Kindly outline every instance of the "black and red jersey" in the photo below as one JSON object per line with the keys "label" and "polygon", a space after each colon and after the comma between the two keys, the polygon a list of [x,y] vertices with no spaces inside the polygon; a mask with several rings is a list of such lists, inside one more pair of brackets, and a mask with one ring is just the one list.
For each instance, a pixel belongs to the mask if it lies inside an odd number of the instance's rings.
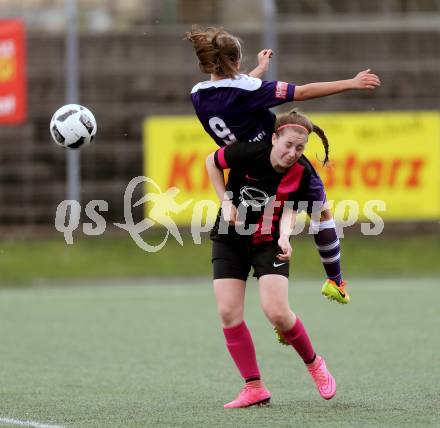
{"label": "black and red jersey", "polygon": [[271,241],[279,238],[279,221],[285,204],[296,210],[299,202],[307,200],[307,192],[309,185],[312,171],[312,167],[305,157],[301,157],[294,165],[282,173],[275,171],[270,161],[271,145],[239,143],[223,147],[215,152],[215,164],[220,169],[231,169],[226,187],[227,191],[232,193],[232,202],[239,210],[239,220],[245,221],[244,226],[237,231],[234,226],[226,227],[219,211],[216,222],[210,237],[215,240],[248,238],[255,244]]}

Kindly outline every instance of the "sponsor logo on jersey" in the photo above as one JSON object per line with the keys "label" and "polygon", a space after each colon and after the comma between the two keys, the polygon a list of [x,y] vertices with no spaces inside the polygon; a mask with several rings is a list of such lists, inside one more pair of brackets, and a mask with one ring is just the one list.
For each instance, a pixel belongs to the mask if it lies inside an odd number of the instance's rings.
{"label": "sponsor logo on jersey", "polygon": [[248,207],[250,206],[255,208],[259,208],[263,207],[268,203],[269,197],[267,193],[259,189],[253,187],[247,186],[243,186],[240,190],[240,200],[244,207]]}

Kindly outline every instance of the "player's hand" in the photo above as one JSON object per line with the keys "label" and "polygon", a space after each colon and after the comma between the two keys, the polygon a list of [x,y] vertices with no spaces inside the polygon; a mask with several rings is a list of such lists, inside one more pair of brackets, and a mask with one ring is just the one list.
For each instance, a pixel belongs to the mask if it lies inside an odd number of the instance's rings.
{"label": "player's hand", "polygon": [[381,82],[379,78],[376,74],[372,73],[370,69],[368,69],[358,73],[353,79],[353,89],[374,89],[380,86]]}
{"label": "player's hand", "polygon": [[278,241],[278,245],[283,253],[277,254],[277,258],[282,261],[286,261],[290,260],[292,249],[289,239],[289,237],[285,235],[281,235]]}
{"label": "player's hand", "polygon": [[273,55],[273,51],[270,49],[264,49],[258,53],[257,58],[258,62],[258,66],[262,68],[266,71],[268,70],[270,59],[271,59]]}
{"label": "player's hand", "polygon": [[222,214],[224,221],[231,225],[237,225],[241,223],[237,221],[238,211],[234,204],[233,204],[231,200],[223,200],[221,206],[222,210]]}

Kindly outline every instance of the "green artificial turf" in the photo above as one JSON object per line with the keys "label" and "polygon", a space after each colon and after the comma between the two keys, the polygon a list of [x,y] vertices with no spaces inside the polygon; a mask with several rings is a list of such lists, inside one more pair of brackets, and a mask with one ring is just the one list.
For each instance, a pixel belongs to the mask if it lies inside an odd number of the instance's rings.
{"label": "green artificial turf", "polygon": [[[211,276],[210,241],[205,239],[201,245],[195,245],[190,235],[183,236],[183,248],[171,237],[162,250],[151,254],[142,250],[128,237],[111,235],[94,237],[83,236],[76,239],[74,245],[67,245],[61,235],[45,240],[18,240],[0,241],[0,285],[37,283],[55,279],[136,277],[157,276]],[[440,275],[440,239],[438,234],[426,235],[401,235],[388,237],[362,236],[348,236],[341,240],[342,252],[341,262],[344,275],[349,281],[362,277],[390,277],[401,276],[417,278]],[[294,277],[324,277],[324,272],[312,236],[299,236],[292,240],[293,250],[291,270]],[[159,243],[162,237],[152,237],[148,239],[150,244]]]}
{"label": "green artificial turf", "polygon": [[320,282],[291,280],[291,304],[308,329],[317,351],[324,356],[337,381],[338,393],[329,403],[320,398],[303,365],[293,350],[278,344],[269,325],[259,307],[256,282],[250,281],[246,304],[246,320],[253,334],[263,378],[272,393],[272,404],[267,407],[224,411],[223,404],[235,397],[241,386],[241,380],[225,348],[210,282],[145,284],[114,280],[113,285],[80,283],[47,287],[3,288],[0,293],[0,419],[11,418],[70,427],[148,427],[152,426],[207,427],[431,427],[438,426],[439,395],[438,390],[440,344],[438,340],[438,278],[420,280],[402,279],[382,279],[353,281],[350,288],[352,301],[347,307],[328,302],[319,294]]}

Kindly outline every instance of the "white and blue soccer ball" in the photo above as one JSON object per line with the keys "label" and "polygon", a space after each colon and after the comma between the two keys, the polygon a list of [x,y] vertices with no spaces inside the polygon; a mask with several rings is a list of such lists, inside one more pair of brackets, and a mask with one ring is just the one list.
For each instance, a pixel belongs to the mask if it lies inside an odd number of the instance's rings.
{"label": "white and blue soccer ball", "polygon": [[52,137],[56,144],[65,148],[77,149],[91,142],[96,134],[97,126],[95,118],[91,111],[85,107],[77,104],[69,104],[61,107],[56,111],[52,117],[50,124],[50,132]]}

